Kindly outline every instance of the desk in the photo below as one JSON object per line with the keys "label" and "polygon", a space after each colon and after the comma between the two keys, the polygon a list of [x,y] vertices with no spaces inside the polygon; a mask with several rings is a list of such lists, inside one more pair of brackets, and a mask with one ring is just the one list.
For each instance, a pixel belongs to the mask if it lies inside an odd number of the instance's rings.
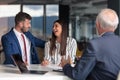
{"label": "desk", "polygon": [[52,68],[50,68],[54,66],[53,65],[51,66],[43,67],[45,66],[37,65],[32,65],[28,67],[30,70],[41,70],[45,71],[43,70],[47,71],[45,70],[49,71],[47,73],[43,75],[37,74],[20,74],[20,73],[17,67],[10,65],[0,65],[0,80],[72,80],[63,74],[65,73],[60,72],[56,72],[52,71]]}

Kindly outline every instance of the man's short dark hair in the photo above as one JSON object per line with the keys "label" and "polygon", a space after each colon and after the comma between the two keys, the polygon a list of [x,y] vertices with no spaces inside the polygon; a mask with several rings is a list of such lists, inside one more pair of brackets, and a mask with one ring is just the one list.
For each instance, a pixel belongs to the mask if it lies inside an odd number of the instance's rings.
{"label": "man's short dark hair", "polygon": [[24,12],[18,12],[20,13],[16,14],[15,19],[15,25],[22,21],[24,21],[26,19],[31,20],[32,18],[30,15]]}

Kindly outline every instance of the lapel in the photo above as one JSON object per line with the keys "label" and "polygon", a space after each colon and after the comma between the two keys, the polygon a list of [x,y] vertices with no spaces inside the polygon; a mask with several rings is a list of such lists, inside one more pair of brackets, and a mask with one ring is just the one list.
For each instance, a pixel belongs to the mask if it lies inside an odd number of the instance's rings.
{"label": "lapel", "polygon": [[21,50],[19,42],[13,30],[13,27],[10,32],[11,34],[11,35],[15,41],[19,49],[20,53],[19,53],[21,56]]}

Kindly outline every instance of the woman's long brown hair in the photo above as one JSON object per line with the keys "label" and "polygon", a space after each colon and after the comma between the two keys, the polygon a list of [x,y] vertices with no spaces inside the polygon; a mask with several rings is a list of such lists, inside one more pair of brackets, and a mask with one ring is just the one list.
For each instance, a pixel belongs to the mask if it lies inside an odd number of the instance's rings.
{"label": "woman's long brown hair", "polygon": [[[67,35],[68,37],[67,32],[67,24],[62,20],[57,20],[53,23],[55,24],[57,21],[62,27],[61,39],[60,46],[60,51],[59,52],[61,56],[66,55],[66,51],[67,39]],[[53,50],[57,49],[56,48],[56,44],[55,46],[56,42],[56,37],[52,31],[52,37],[50,43],[50,55],[54,55],[55,54]]]}

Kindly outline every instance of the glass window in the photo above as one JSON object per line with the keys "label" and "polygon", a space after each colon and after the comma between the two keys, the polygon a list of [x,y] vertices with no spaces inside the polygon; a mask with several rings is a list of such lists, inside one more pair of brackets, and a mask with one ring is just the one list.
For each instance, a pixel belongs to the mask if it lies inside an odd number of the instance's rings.
{"label": "glass window", "polygon": [[48,40],[51,36],[52,32],[53,22],[58,19],[59,13],[59,6],[57,5],[46,5],[46,36]]}
{"label": "glass window", "polygon": [[0,5],[0,39],[1,37],[1,36],[7,32],[8,32],[8,30],[12,28],[12,26],[13,28],[15,23],[14,22],[14,18],[16,14],[20,11],[20,5]]}
{"label": "glass window", "polygon": [[33,34],[37,37],[42,38],[43,36],[43,5],[24,5],[23,8],[23,12],[25,12],[31,15],[32,17],[31,26],[31,30]]}

